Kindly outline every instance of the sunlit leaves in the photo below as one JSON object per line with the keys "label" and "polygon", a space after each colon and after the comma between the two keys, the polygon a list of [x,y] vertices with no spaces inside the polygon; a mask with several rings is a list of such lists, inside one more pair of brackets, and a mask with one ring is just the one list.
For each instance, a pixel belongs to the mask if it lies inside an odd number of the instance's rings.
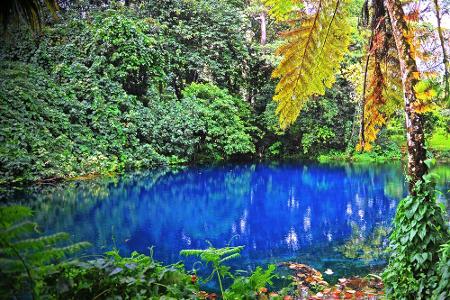
{"label": "sunlit leaves", "polygon": [[436,106],[435,102],[438,98],[438,94],[437,82],[430,79],[425,79],[418,82],[414,87],[415,92],[417,101],[412,105],[417,112],[422,113],[428,112],[434,110]]}
{"label": "sunlit leaves", "polygon": [[278,104],[277,111],[281,127],[285,128],[295,121],[306,101],[312,96],[325,94],[325,88],[330,88],[335,80],[334,76],[347,50],[350,40],[349,36],[351,28],[347,18],[348,1],[340,1],[322,0],[310,3],[307,9],[297,12],[296,19],[289,19],[290,29],[281,35],[286,39],[284,44],[278,48],[277,54],[282,56],[282,60],[273,73],[273,77],[280,78],[276,88],[274,99]]}
{"label": "sunlit leaves", "polygon": [[198,154],[210,159],[220,160],[241,154],[242,155],[256,152],[252,139],[252,135],[257,129],[251,124],[250,109],[248,105],[241,99],[231,96],[227,91],[210,84],[199,84],[193,83],[183,90],[183,101],[189,101],[191,104],[191,109],[196,111],[202,128],[201,134],[205,139],[199,145],[199,152]]}
{"label": "sunlit leaves", "polygon": [[295,0],[263,0],[264,4],[270,8],[269,10],[269,14],[274,18],[279,21],[285,21],[290,19],[295,16],[295,10],[301,8],[299,7],[303,7],[303,1]]}

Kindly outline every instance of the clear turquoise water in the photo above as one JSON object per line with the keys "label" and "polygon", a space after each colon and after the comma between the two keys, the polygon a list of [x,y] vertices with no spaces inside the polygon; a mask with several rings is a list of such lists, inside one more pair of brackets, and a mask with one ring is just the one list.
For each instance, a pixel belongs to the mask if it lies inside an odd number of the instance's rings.
{"label": "clear turquoise water", "polygon": [[[31,203],[36,212],[36,218],[46,232],[66,231],[70,233],[73,241],[90,241],[93,245],[89,252],[99,254],[116,246],[124,256],[136,250],[148,254],[148,248],[154,245],[154,257],[166,263],[184,260],[188,267],[194,262],[178,255],[181,249],[206,248],[208,241],[218,248],[228,244],[246,246],[241,258],[230,263],[237,268],[244,269],[260,264],[293,260],[311,265],[323,271],[328,267],[335,272],[334,276],[363,273],[384,265],[383,257],[378,255],[379,250],[386,245],[386,232],[389,228],[398,202],[407,192],[401,164],[377,165],[325,165],[290,163],[268,164],[260,163],[206,167],[195,167],[178,170],[163,170],[123,176],[115,179],[103,178],[87,181],[75,182],[44,189],[22,196],[23,202]],[[449,168],[444,166],[439,188],[444,191],[449,189]]]}

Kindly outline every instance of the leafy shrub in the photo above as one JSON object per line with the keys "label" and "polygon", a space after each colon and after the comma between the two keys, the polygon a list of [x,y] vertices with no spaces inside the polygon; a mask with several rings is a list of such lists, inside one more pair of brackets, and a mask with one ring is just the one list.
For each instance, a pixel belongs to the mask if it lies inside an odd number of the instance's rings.
{"label": "leafy shrub", "polygon": [[77,157],[73,152],[74,143],[69,136],[72,131],[79,130],[79,136],[85,136],[86,132],[81,128],[77,128],[71,124],[69,116],[58,106],[64,106],[67,99],[64,92],[56,85],[52,81],[41,69],[21,64],[11,64],[1,63],[0,80],[0,100],[2,104],[0,108],[0,170],[1,182],[31,180],[35,180],[41,177],[58,177],[76,172]]}
{"label": "leafy shrub", "polygon": [[191,99],[184,99],[180,101],[173,99],[169,99],[168,101],[158,100],[149,101],[149,116],[148,120],[140,125],[149,142],[155,148],[157,152],[167,156],[175,156],[188,159],[192,159],[199,150],[199,146],[201,141],[201,137],[206,130],[204,122],[201,118],[199,110],[196,107],[196,103]]}
{"label": "leafy shrub", "polygon": [[171,77],[169,81],[175,90],[177,97],[181,98],[180,92],[187,85],[193,82],[209,82],[226,88],[233,93],[238,93],[243,85],[245,80],[244,76],[249,74],[246,68],[246,62],[250,60],[248,46],[246,40],[245,30],[249,27],[249,23],[245,17],[242,2],[238,1],[215,1],[207,0],[185,1],[170,1],[151,0],[143,2],[140,12],[146,17],[150,16],[161,25],[161,32],[164,37],[160,44],[170,56],[168,62],[165,66],[166,73]]}
{"label": "leafy shrub", "polygon": [[201,119],[204,124],[205,131],[201,137],[200,150],[200,154],[208,158],[212,158],[216,160],[229,158],[233,156],[245,154],[250,154],[255,152],[252,136],[256,129],[251,123],[251,114],[249,106],[241,99],[231,96],[224,90],[210,84],[201,84],[193,83],[186,88],[183,92],[183,100],[193,102],[198,110]]}
{"label": "leafy shrub", "polygon": [[198,292],[198,287],[184,270],[183,265],[179,263],[168,266],[164,266],[153,260],[152,255],[148,256],[134,252],[128,257],[121,257],[117,251],[110,251],[102,258],[86,262],[75,261],[58,265],[57,269],[46,277],[43,294],[52,299],[111,299],[111,297],[120,297],[120,299],[159,299],[163,297],[171,299],[183,299],[196,298],[195,293]]}
{"label": "leafy shrub", "polygon": [[29,65],[5,62],[1,64],[0,79],[0,98],[2,102],[0,109],[0,138],[2,142],[0,146],[0,170],[1,182],[33,181],[43,178],[56,178],[94,173],[103,173],[114,172],[129,168],[149,167],[158,164],[165,163],[165,158],[158,154],[150,144],[141,125],[150,113],[149,109],[133,96],[126,94],[119,84],[97,77],[80,65],[61,68],[61,74],[65,75],[69,83],[64,83],[58,86],[52,80],[42,69]]}
{"label": "leafy shrub", "polygon": [[242,246],[232,247],[216,248],[211,245],[206,249],[191,249],[183,250],[179,253],[182,255],[189,256],[196,256],[198,257],[207,264],[211,264],[213,269],[211,275],[206,278],[211,279],[216,275],[222,295],[224,295],[224,290],[222,282],[223,279],[228,277],[233,278],[233,276],[230,272],[230,267],[224,265],[224,262],[239,257],[241,252],[244,247]]}
{"label": "leafy shrub", "polygon": [[438,267],[439,258],[438,251],[440,247],[444,242],[448,241],[450,237],[448,227],[444,219],[445,212],[442,206],[436,203],[434,187],[431,180],[432,174],[424,176],[424,181],[419,181],[414,188],[414,194],[407,197],[401,201],[398,207],[394,222],[394,229],[390,238],[391,259],[383,275],[387,290],[387,297],[394,299],[430,299],[439,282],[442,275]]}
{"label": "leafy shrub", "polygon": [[[59,72],[64,68],[79,64],[87,68],[92,76],[97,75],[115,82],[119,83],[128,94],[140,96],[146,94],[150,84],[159,84],[163,77],[164,53],[159,46],[158,28],[143,19],[139,19],[130,11],[126,9],[110,10],[92,12],[92,19],[83,19],[68,13],[64,15],[67,19],[50,27],[46,27],[34,51],[30,51],[31,55],[26,61],[30,61],[44,68],[56,76],[63,75]],[[63,81],[67,76],[56,77]],[[9,51],[17,51],[13,46]]]}
{"label": "leafy shrub", "polygon": [[156,32],[157,28],[153,28],[145,20],[134,18],[132,14],[127,14],[125,10],[122,13],[112,10],[95,16],[93,24],[92,33],[93,37],[89,39],[89,43],[85,51],[89,54],[87,63],[92,65],[99,74],[105,74],[114,81],[120,82],[127,93],[140,96],[146,94],[150,80],[157,84],[163,77],[163,53],[162,49],[158,47],[159,41]]}
{"label": "leafy shrub", "polygon": [[272,285],[272,279],[277,277],[274,273],[276,266],[274,265],[269,265],[266,270],[258,266],[255,270],[249,277],[241,276],[235,278],[232,285],[225,291],[224,296],[225,299],[257,299],[259,293],[265,289],[268,285]]}
{"label": "leafy shrub", "polygon": [[69,236],[65,233],[58,233],[47,236],[35,237],[31,235],[38,233],[37,228],[37,224],[27,220],[32,214],[29,208],[21,206],[4,206],[0,208],[0,268],[2,277],[0,283],[0,296],[2,299],[15,298],[23,293],[30,294],[35,298],[40,294],[42,288],[44,275],[52,272],[55,267],[53,263],[67,255],[72,254],[89,246],[89,243],[84,242],[57,247],[63,241],[68,240]]}

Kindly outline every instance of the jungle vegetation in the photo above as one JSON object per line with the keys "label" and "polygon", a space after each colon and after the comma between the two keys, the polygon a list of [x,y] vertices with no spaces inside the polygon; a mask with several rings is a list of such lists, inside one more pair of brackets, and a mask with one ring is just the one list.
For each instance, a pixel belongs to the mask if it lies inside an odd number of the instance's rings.
{"label": "jungle vegetation", "polygon": [[[0,12],[2,24],[0,53],[0,186],[11,186],[32,183],[43,183],[89,175],[110,174],[165,165],[289,157],[324,160],[343,159],[362,160],[407,159],[409,196],[400,203],[390,239],[391,258],[383,276],[388,297],[395,299],[445,299],[450,289],[448,248],[450,236],[443,208],[436,203],[433,174],[428,173],[432,155],[444,159],[449,156],[449,94],[448,29],[442,25],[450,7],[447,1],[351,0],[219,0],[131,0],[23,1],[7,0]],[[27,244],[38,250],[64,239],[64,235],[22,242],[18,234],[31,232],[33,226],[17,227],[13,224],[31,213],[23,208],[15,208],[16,218],[2,220],[2,255],[15,277],[19,273],[25,284],[12,278],[11,283],[27,287],[34,295],[73,292],[74,297],[82,297],[74,289],[54,291],[57,273],[73,281],[90,282],[94,273],[105,274],[104,286],[89,289],[99,291],[121,286],[110,277],[130,263],[139,267],[126,269],[135,275],[117,279],[121,283],[157,281],[152,289],[134,285],[135,290],[116,290],[131,297],[159,297],[162,293],[175,298],[198,295],[181,266],[162,267],[151,258],[137,254],[126,260],[112,251],[106,259],[89,266],[57,265],[50,274],[45,266],[84,244],[65,249],[53,248],[43,256],[22,251]],[[259,269],[252,275],[262,280],[236,279],[229,290],[221,289],[222,296],[249,292],[252,298],[271,280],[273,269]],[[217,254],[237,255],[240,249],[216,249],[211,246],[212,255],[202,257],[213,261],[217,279],[230,275]],[[204,255],[204,251],[184,254]],[[43,270],[52,276],[42,278]]]}
{"label": "jungle vegetation", "polygon": [[[366,55],[368,29],[361,25],[361,1],[346,2],[336,11],[344,16],[334,18],[343,24],[331,22],[328,35],[333,36],[327,43],[315,45],[304,54],[310,55],[320,49],[323,56],[338,48],[335,64],[322,62],[328,57],[306,57],[309,67],[318,63],[327,64],[298,82],[304,98],[299,103],[279,102],[290,111],[289,122],[272,98],[287,97],[279,92],[287,77],[277,83],[276,77],[295,65],[296,58],[285,64],[275,52],[298,51],[288,47],[296,32],[259,1],[204,1],[142,1],[133,2],[59,1],[57,12],[37,4],[38,11],[13,6],[16,10],[2,12],[5,25],[0,48],[1,65],[1,111],[0,182],[4,184],[49,181],[92,174],[107,174],[168,164],[288,157],[329,160],[335,158],[362,160],[399,159],[406,150],[405,131],[401,106],[400,81],[392,82],[389,78],[398,78],[398,64],[380,71],[383,93],[376,92],[373,64],[386,68],[386,62],[395,63],[394,58],[384,57],[385,62],[376,62],[373,55]],[[436,147],[438,156],[447,157],[448,116],[444,92],[439,82],[443,77],[436,76],[420,82],[423,95],[431,95],[433,108],[425,115],[425,132]],[[367,98],[362,111],[361,67],[368,60]],[[376,41],[389,44],[391,56],[395,47],[391,36],[389,41]],[[360,153],[356,146],[363,143],[367,153]],[[282,119],[281,127],[275,114],[278,110]],[[437,42],[428,29],[428,40]],[[440,57],[433,57],[430,65],[439,61]],[[282,46],[284,34],[288,43]],[[310,96],[314,97],[314,101],[304,101]],[[42,16],[31,20],[28,16]],[[26,20],[34,26],[22,24]]]}

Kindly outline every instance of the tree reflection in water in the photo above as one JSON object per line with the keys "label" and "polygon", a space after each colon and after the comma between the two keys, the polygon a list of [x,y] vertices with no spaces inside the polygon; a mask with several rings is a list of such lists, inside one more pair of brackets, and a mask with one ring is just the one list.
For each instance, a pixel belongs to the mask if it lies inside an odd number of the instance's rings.
{"label": "tree reflection in water", "polygon": [[[15,198],[31,205],[36,212],[36,218],[46,232],[68,231],[74,241],[87,240],[93,244],[92,253],[100,253],[116,245],[125,255],[135,250],[147,253],[147,247],[155,245],[155,257],[168,263],[180,260],[179,251],[186,248],[206,248],[208,240],[218,247],[224,246],[231,238],[233,245],[246,245],[241,259],[234,262],[240,267],[294,259],[311,265],[317,268],[356,268],[361,265],[366,267],[378,261],[378,247],[385,241],[381,237],[389,227],[395,212],[397,202],[406,192],[401,166],[396,164],[386,165],[328,165],[282,163],[278,164],[255,164],[227,165],[212,167],[196,167],[173,170],[168,169],[127,175],[115,178],[99,178],[87,181],[71,182],[52,187],[16,194]],[[346,257],[358,258],[361,253],[366,260],[362,262]],[[449,188],[448,182],[440,185],[441,189]]]}

